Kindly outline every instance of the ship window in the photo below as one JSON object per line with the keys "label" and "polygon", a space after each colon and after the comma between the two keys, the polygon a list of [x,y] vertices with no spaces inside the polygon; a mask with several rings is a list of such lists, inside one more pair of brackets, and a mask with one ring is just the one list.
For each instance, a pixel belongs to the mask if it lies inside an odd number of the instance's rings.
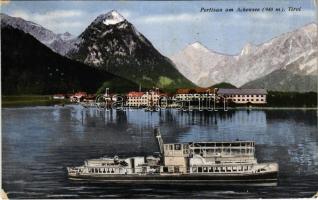
{"label": "ship window", "polygon": [[114,173],[114,169],[113,170],[112,168],[111,173]]}
{"label": "ship window", "polygon": [[179,144],[175,144],[174,146],[175,150],[181,150],[181,145]]}
{"label": "ship window", "polygon": [[203,167],[203,172],[208,172],[208,168],[207,167]]}
{"label": "ship window", "polygon": [[209,172],[213,172],[213,168],[211,167],[209,167]]}
{"label": "ship window", "polygon": [[216,167],[215,170],[215,172],[219,172],[219,167]]}
{"label": "ship window", "polygon": [[201,173],[202,171],[202,167],[198,167],[198,172]]}
{"label": "ship window", "polygon": [[174,168],[174,172],[177,173],[179,173],[179,166],[175,166]]}
{"label": "ship window", "polygon": [[225,167],[221,167],[221,172],[225,172]]}
{"label": "ship window", "polygon": [[197,167],[192,167],[192,171],[193,173],[197,173]]}
{"label": "ship window", "polygon": [[145,173],[147,172],[147,167],[142,167],[142,172]]}
{"label": "ship window", "polygon": [[168,172],[168,167],[163,167],[163,172]]}
{"label": "ship window", "polygon": [[231,172],[231,167],[227,167],[226,170],[227,172]]}
{"label": "ship window", "polygon": [[194,152],[195,154],[199,154],[200,152],[200,150],[199,149],[195,149]]}
{"label": "ship window", "polygon": [[109,167],[107,170],[107,173],[110,173]]}

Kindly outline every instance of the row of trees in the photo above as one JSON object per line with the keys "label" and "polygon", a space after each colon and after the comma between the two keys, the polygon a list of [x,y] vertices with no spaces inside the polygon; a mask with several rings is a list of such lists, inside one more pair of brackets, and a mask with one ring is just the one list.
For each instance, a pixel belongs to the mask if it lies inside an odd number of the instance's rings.
{"label": "row of trees", "polygon": [[317,107],[317,93],[315,92],[297,93],[299,92],[284,92],[270,91],[268,92],[267,101],[267,106],[280,107]]}

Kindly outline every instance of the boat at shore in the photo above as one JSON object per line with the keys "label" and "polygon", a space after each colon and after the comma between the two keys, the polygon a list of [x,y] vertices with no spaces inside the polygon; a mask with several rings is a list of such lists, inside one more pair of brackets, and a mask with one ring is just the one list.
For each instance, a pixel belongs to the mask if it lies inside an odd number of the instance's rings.
{"label": "boat at shore", "polygon": [[68,174],[69,178],[79,180],[87,179],[99,180],[111,182],[131,182],[154,183],[226,183],[273,183],[276,185],[278,178],[278,164],[273,162],[265,163],[258,163],[255,157],[255,141],[205,142],[173,143],[164,144],[159,129],[155,129],[155,135],[160,151],[155,155],[120,158],[117,156],[111,157],[104,157],[96,159],[91,159],[84,161],[84,165],[76,167],[67,167]]}

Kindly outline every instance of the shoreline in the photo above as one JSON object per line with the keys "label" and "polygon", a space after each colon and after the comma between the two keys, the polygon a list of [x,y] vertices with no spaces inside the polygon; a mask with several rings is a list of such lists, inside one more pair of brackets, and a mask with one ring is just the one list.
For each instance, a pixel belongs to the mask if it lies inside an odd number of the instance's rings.
{"label": "shoreline", "polygon": [[1,105],[3,108],[10,107],[20,107],[39,106],[52,106],[62,104],[66,104],[68,101],[64,99],[63,100],[53,99],[54,98],[50,95],[24,95],[18,96],[20,95],[16,95],[12,96],[2,96],[1,99]]}
{"label": "shoreline", "polygon": [[234,108],[238,110],[238,109],[245,110],[318,110],[318,107],[254,107],[250,108],[242,107],[236,107],[238,108]]}
{"label": "shoreline", "polygon": [[[53,96],[49,95],[23,95],[19,96],[17,95],[15,96],[2,96],[1,99],[1,107],[4,108],[14,108],[25,107],[46,106],[50,106],[61,105],[74,104],[68,100],[70,99],[53,99]],[[235,107],[228,107],[227,110],[318,110],[318,106],[314,107],[300,107],[294,106],[296,107],[286,106],[265,106],[267,105],[262,106],[254,105],[256,106],[250,105],[252,106],[238,105]],[[164,109],[174,109],[181,108],[173,104],[171,105]],[[191,107],[192,111],[197,111],[199,110],[197,106],[198,105],[192,106]],[[223,106],[220,106],[215,108],[219,111],[224,111]],[[130,108],[134,109],[138,109],[140,108],[131,107]],[[183,111],[187,112],[189,111],[185,110]],[[127,107],[124,108],[128,108],[128,105]],[[186,109],[188,108],[183,108]]]}
{"label": "shoreline", "polygon": [[[7,102],[1,102],[1,107],[4,108],[14,108],[35,107],[41,106],[45,107],[53,107],[59,105],[65,106],[68,105],[80,105],[75,103],[71,103],[67,101],[55,100],[42,100],[40,101],[27,101]],[[318,110],[318,107],[268,107],[263,106],[265,107],[240,107],[228,108],[227,111],[243,110],[247,111],[256,110]],[[213,110],[207,112],[222,112],[224,111],[223,107],[216,107],[217,111],[213,111]],[[125,109],[129,108],[135,110],[142,110],[145,108],[129,107],[124,107]],[[167,108],[163,108],[163,110],[168,109],[173,109],[178,110],[177,108],[173,107],[169,107]],[[193,108],[190,112],[195,111],[195,112],[200,111],[196,108]],[[186,111],[180,110],[179,111],[184,112],[188,112],[190,111],[184,110]],[[206,112],[208,110],[202,110]]]}

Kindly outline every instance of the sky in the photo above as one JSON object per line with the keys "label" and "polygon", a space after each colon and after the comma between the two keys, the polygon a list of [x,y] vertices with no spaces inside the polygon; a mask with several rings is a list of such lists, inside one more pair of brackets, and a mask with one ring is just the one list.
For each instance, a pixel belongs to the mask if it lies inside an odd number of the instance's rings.
{"label": "sky", "polygon": [[[1,12],[13,16],[22,18],[39,24],[51,30],[56,33],[63,33],[67,31],[74,35],[79,35],[98,15],[106,13],[112,10],[116,10],[135,26],[139,32],[146,36],[159,51],[166,56],[170,56],[180,51],[188,45],[195,42],[199,42],[208,48],[216,52],[233,55],[239,54],[242,48],[248,43],[255,45],[263,43],[283,33],[292,31],[305,25],[311,23],[316,22],[316,4],[314,0],[221,0],[219,1],[103,1],[6,1],[1,4]],[[239,8],[259,8],[260,12],[240,12],[236,10]],[[262,10],[267,8],[284,8],[285,12]],[[223,9],[223,12],[202,12],[210,8],[219,9]],[[288,7],[300,8],[300,11],[289,11]],[[233,8],[234,12],[225,12],[225,8]]]}

